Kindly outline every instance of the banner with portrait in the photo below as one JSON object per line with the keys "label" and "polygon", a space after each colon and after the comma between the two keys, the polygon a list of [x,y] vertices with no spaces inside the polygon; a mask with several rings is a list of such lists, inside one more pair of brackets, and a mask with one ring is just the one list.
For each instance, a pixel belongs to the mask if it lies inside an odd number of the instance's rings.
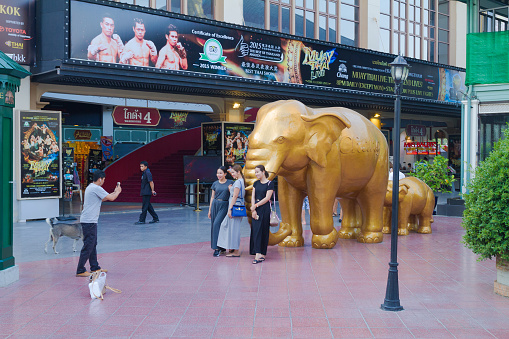
{"label": "banner with portrait", "polygon": [[[170,17],[167,11],[150,13],[125,8],[121,5],[111,6],[75,0],[70,1],[71,20],[70,25],[70,58],[75,59],[134,66],[131,71],[139,72],[145,67],[172,70],[179,70],[292,84],[330,87],[377,94],[393,94],[394,84],[390,72],[390,64],[396,56],[360,49],[355,49],[332,43],[302,41],[297,37],[290,38],[276,35],[254,32],[248,29],[231,27],[181,18]],[[445,102],[459,103],[465,90],[465,71],[447,66],[435,65],[417,59],[407,59],[411,67],[407,81],[402,85],[402,95],[410,97]]]}
{"label": "banner with portrait", "polygon": [[17,119],[17,151],[19,162],[18,180],[19,184],[19,189],[17,193],[18,199],[60,198],[62,196],[61,157],[61,112],[47,111],[19,111]]}

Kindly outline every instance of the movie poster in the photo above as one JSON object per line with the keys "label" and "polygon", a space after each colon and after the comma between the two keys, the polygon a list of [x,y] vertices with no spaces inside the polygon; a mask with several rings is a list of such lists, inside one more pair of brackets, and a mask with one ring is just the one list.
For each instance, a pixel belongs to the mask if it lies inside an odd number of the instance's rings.
{"label": "movie poster", "polygon": [[[338,88],[370,93],[393,94],[394,84],[390,72],[390,64],[396,56],[357,49],[353,49],[331,43],[300,41],[297,36],[293,39],[183,19],[172,18],[162,14],[153,14],[73,0],[71,6],[70,36],[71,40],[70,58],[106,63],[122,64],[168,70],[176,70],[252,79],[274,82]],[[411,67],[407,80],[402,86],[402,95],[416,98],[459,103],[465,90],[465,72],[442,67],[413,59],[407,59]]]}
{"label": "movie poster", "polygon": [[254,128],[254,123],[224,123],[224,166],[228,167],[238,164],[243,167],[245,162],[248,145],[248,138]]}
{"label": "movie poster", "polygon": [[18,192],[18,199],[24,199],[57,198],[61,197],[62,178],[61,177],[61,113],[49,111],[20,111],[18,124],[19,128],[20,166],[20,189]]}
{"label": "movie poster", "polygon": [[74,176],[74,169],[75,165],[74,156],[74,148],[70,147],[63,147],[62,150],[62,164],[64,174],[63,175],[63,180],[64,200],[68,201],[72,201],[73,192]]}
{"label": "movie poster", "polygon": [[222,152],[222,141],[221,137],[222,125],[221,123],[202,123],[202,156],[220,156]]}

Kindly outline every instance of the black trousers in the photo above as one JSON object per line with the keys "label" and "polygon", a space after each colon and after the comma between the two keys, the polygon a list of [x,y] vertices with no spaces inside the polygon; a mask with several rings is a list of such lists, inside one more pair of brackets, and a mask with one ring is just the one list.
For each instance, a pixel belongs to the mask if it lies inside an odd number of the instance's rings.
{"label": "black trousers", "polygon": [[96,249],[97,243],[97,223],[81,223],[84,237],[83,241],[84,243],[80,253],[80,256],[77,268],[77,274],[86,272],[85,263],[89,261],[91,271],[95,271],[101,269],[98,263],[97,258],[97,253]]}
{"label": "black trousers", "polygon": [[141,222],[145,222],[146,216],[148,211],[154,220],[159,220],[158,216],[150,202],[151,196],[152,195],[143,195],[142,198],[142,213],[140,214],[139,221]]}

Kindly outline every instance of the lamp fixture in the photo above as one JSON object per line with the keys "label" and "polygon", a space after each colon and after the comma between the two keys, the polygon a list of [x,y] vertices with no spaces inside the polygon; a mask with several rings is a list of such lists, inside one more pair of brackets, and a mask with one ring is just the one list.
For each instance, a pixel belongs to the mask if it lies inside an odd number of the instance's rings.
{"label": "lamp fixture", "polygon": [[400,55],[398,55],[390,65],[391,67],[391,72],[392,78],[393,78],[396,85],[400,84],[405,82],[408,76],[410,67],[404,58]]}
{"label": "lamp fixture", "polygon": [[240,108],[241,104],[236,102],[233,104],[233,108],[235,109]]}
{"label": "lamp fixture", "polygon": [[379,112],[378,114],[377,112],[374,116],[374,118],[379,118],[380,116]]}

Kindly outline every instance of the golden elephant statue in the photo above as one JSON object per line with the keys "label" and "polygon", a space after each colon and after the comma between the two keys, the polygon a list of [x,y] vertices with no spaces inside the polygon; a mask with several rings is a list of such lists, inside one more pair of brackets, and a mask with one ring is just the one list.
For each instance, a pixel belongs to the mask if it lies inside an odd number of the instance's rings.
{"label": "golden elephant statue", "polygon": [[[250,136],[244,172],[246,180],[246,190],[250,190],[255,180],[254,170],[257,165],[264,165],[271,181],[278,175],[278,186],[279,202],[282,220],[279,229],[276,233],[270,233],[269,244],[292,247],[304,245],[301,215],[303,199],[309,195],[311,220],[312,244],[313,248],[333,248],[339,238],[356,239],[360,242],[372,243],[383,242],[383,206],[388,178],[388,146],[385,138],[375,125],[355,111],[342,107],[312,109],[295,100],[273,102],[263,106],[258,112],[256,124]],[[342,226],[339,232],[335,229],[332,216],[333,202],[339,196],[343,214]],[[246,203],[250,205],[251,194],[246,193]]]}
{"label": "golden elephant statue", "polygon": [[[433,214],[435,199],[433,191],[421,180],[415,177],[407,177],[399,181],[399,196],[398,219],[398,235],[408,235],[410,230],[426,234],[432,233],[431,225],[434,221]],[[383,233],[391,234],[392,206],[393,181],[388,181],[387,191],[384,204],[384,222]]]}

